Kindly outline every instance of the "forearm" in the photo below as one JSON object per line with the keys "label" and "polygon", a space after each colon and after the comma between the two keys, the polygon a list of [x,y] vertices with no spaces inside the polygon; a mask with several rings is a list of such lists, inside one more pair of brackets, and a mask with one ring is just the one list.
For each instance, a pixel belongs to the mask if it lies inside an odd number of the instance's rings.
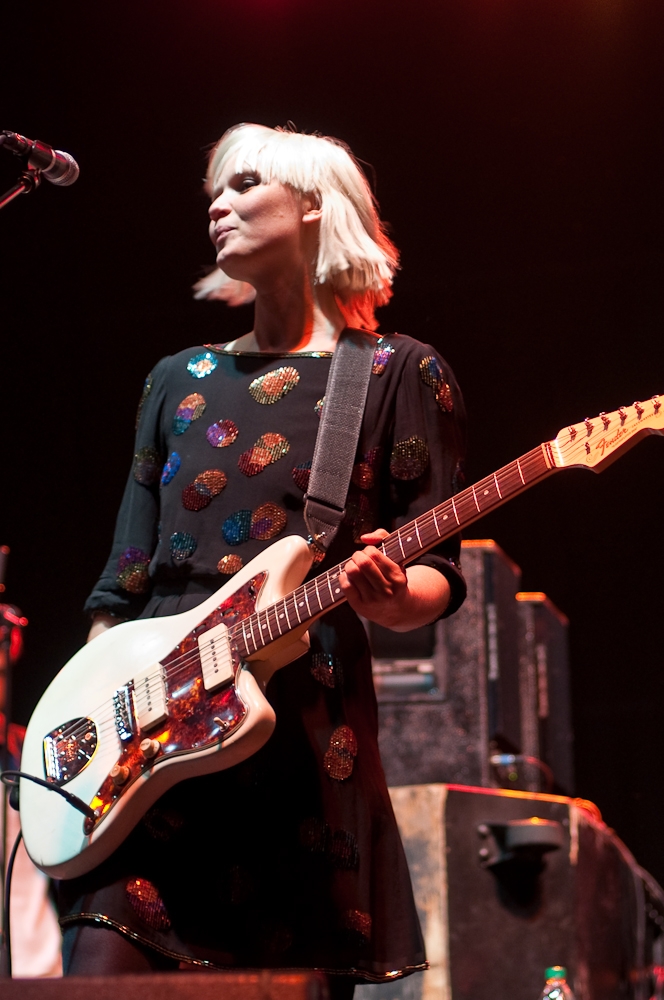
{"label": "forearm", "polygon": [[107,630],[125,620],[119,617],[103,612],[98,612],[94,614],[92,624],[86,641],[89,642]]}
{"label": "forearm", "polygon": [[395,631],[404,632],[420,627],[433,621],[443,614],[450,600],[451,590],[447,579],[438,571],[428,566],[417,565],[406,568],[407,586],[404,595],[398,600],[392,602],[385,608],[383,620],[377,622]]}

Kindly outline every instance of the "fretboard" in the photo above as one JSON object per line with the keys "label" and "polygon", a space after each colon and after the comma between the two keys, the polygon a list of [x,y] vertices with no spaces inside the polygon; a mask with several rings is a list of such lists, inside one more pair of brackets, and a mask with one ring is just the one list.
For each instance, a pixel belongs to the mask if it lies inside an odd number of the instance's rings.
{"label": "fretboard", "polygon": [[[557,470],[547,455],[548,444],[542,444],[515,461],[449,499],[388,535],[380,547],[390,559],[401,565],[405,565],[439,543]],[[338,578],[345,564],[338,564],[295,590],[279,601],[250,615],[230,630],[241,657],[246,658],[301,625],[309,623],[345,600]]]}

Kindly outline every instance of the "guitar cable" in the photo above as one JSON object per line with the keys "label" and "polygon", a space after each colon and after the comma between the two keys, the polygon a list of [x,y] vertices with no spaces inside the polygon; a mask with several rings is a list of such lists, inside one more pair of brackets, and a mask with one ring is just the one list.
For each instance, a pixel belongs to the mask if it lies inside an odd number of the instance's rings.
{"label": "guitar cable", "polygon": [[5,967],[2,971],[5,976],[11,979],[12,975],[11,933],[10,922],[10,910],[11,888],[13,872],[16,857],[22,838],[22,832],[20,829],[13,846],[7,863],[5,883],[5,897],[3,903],[3,949],[5,953]]}
{"label": "guitar cable", "polygon": [[24,779],[35,783],[47,789],[58,793],[72,806],[89,819],[96,820],[97,816],[90,806],[77,796],[51,781],[17,770],[5,770],[0,775],[0,781],[11,788],[10,797],[10,802],[13,808],[18,808],[18,804],[13,793],[18,790],[18,779]]}

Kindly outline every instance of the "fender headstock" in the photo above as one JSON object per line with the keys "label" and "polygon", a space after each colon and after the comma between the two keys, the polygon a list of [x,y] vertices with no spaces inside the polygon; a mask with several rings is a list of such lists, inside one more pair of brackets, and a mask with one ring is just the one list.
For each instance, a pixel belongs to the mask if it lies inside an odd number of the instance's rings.
{"label": "fender headstock", "polygon": [[548,446],[550,456],[556,468],[577,467],[589,468],[599,472],[635,444],[646,434],[664,434],[664,406],[661,398],[656,395],[647,401],[634,403],[630,406],[620,407],[611,413],[601,413],[597,416],[561,429],[556,438]]}

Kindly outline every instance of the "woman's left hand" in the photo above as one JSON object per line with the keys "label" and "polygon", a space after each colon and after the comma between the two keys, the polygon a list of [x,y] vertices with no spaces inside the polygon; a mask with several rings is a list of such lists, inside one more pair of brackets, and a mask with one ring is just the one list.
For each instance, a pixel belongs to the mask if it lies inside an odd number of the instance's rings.
{"label": "woman's left hand", "polygon": [[450,598],[450,587],[444,576],[433,568],[419,565],[404,569],[390,559],[376,546],[389,534],[384,528],[361,536],[361,541],[367,546],[362,550],[358,550],[346,563],[340,577],[341,588],[352,608],[360,615],[385,627],[398,631],[408,631],[428,623],[435,619],[445,610]]}

